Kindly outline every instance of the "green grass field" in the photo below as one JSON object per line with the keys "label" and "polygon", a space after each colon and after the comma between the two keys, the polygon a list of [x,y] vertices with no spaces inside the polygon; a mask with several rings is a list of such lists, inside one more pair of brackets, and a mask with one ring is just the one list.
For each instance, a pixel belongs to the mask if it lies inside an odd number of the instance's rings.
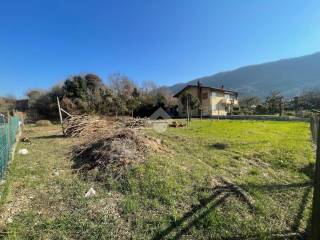
{"label": "green grass field", "polygon": [[[32,139],[32,145],[19,144],[17,149],[25,147],[31,152],[26,156],[17,155],[10,169],[6,183],[1,187],[4,194],[1,201],[1,217],[0,224],[1,236],[6,239],[275,239],[275,235],[304,231],[307,227],[312,198],[311,178],[314,156],[310,139],[308,123],[290,122],[245,121],[214,121],[204,120],[192,122],[186,129],[170,129],[162,134],[149,131],[149,134],[162,139],[168,150],[161,153],[151,153],[146,162],[132,167],[122,181],[99,182],[94,180],[95,172],[90,173],[86,178],[72,171],[72,162],[70,158],[70,149],[78,140],[59,137],[59,126],[43,127],[28,126],[25,133]],[[220,176],[242,188],[253,200],[253,207],[240,196],[216,184]],[[84,198],[84,194],[91,186],[97,191],[97,196],[89,199]],[[217,149],[216,144],[226,144],[226,149]],[[53,174],[55,169],[59,169],[59,176]]]}

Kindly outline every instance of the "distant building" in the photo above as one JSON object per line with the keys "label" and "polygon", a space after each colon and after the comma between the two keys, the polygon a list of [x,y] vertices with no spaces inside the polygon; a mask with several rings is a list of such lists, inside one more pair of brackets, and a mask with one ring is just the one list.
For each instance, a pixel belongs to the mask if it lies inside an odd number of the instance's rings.
{"label": "distant building", "polygon": [[220,88],[216,88],[204,86],[202,86],[199,81],[197,85],[188,85],[180,91],[173,96],[178,98],[178,111],[179,117],[187,117],[187,108],[186,104],[182,102],[182,96],[187,93],[199,99],[200,106],[196,109],[192,109],[190,112],[190,117],[199,117],[202,111],[202,116],[207,117],[219,115],[226,115],[231,112],[234,106],[238,106],[238,94],[237,92],[224,89],[223,86]]}

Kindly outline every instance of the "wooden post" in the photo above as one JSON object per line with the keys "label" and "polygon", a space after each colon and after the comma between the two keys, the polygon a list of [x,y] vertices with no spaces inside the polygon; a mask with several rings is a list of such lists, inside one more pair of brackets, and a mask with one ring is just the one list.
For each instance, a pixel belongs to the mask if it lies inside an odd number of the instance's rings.
{"label": "wooden post", "polygon": [[317,147],[316,152],[316,161],[315,166],[314,181],[313,202],[312,207],[311,228],[311,235],[310,239],[313,240],[319,240],[320,238],[320,123],[319,114],[316,114],[316,121],[315,123],[317,127],[316,128],[316,136],[317,144],[316,142]]}
{"label": "wooden post", "polygon": [[65,134],[65,133],[63,125],[63,121],[61,109],[59,99],[57,96],[57,102],[59,113],[60,121],[63,134],[64,136]]}
{"label": "wooden post", "polygon": [[7,123],[10,123],[10,120],[11,116],[9,111],[7,111]]}
{"label": "wooden post", "polygon": [[294,97],[294,104],[295,114],[297,117],[298,113],[299,99],[299,97]]}
{"label": "wooden post", "polygon": [[189,108],[188,99],[188,95],[186,100],[188,101],[186,102],[187,108],[187,122],[191,121],[190,120],[189,113]]}
{"label": "wooden post", "polygon": [[20,128],[21,131],[24,131],[24,117],[23,113],[20,113],[20,119],[21,123]]}
{"label": "wooden post", "polygon": [[8,118],[7,116],[8,120],[7,118],[8,124],[8,151],[10,152],[9,148],[10,150],[11,140],[11,116],[9,111],[7,111],[7,114]]}

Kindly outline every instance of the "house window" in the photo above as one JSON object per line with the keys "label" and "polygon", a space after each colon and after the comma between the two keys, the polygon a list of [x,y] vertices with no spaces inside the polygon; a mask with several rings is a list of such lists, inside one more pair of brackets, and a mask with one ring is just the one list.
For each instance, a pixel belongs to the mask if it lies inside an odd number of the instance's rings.
{"label": "house window", "polygon": [[202,96],[203,101],[204,100],[208,99],[208,93],[203,93]]}

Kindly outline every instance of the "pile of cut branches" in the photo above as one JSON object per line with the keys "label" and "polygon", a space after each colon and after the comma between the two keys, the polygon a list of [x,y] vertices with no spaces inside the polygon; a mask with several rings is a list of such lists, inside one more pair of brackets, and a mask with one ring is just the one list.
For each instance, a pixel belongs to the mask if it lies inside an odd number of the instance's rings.
{"label": "pile of cut branches", "polygon": [[95,138],[89,138],[81,144],[75,146],[72,153],[74,160],[79,163],[79,169],[83,171],[90,170],[97,168],[100,172],[106,176],[110,176],[113,178],[117,179],[122,177],[128,167],[135,163],[143,162],[148,151],[156,151],[160,150],[161,146],[159,142],[132,129],[126,128],[121,128],[107,134],[103,134]]}
{"label": "pile of cut branches", "polygon": [[132,128],[142,128],[147,126],[148,124],[148,122],[146,118],[128,118],[124,120],[124,123],[123,121],[125,127]]}
{"label": "pile of cut branches", "polygon": [[109,129],[113,126],[113,121],[110,121],[106,119],[97,116],[79,115],[74,115],[67,118],[66,119],[64,123],[65,133],[66,136],[71,137],[85,136],[89,134],[101,133]]}
{"label": "pile of cut branches", "polygon": [[174,121],[170,123],[169,126],[169,127],[176,128],[181,128],[186,126],[188,124],[185,122],[178,121]]}

